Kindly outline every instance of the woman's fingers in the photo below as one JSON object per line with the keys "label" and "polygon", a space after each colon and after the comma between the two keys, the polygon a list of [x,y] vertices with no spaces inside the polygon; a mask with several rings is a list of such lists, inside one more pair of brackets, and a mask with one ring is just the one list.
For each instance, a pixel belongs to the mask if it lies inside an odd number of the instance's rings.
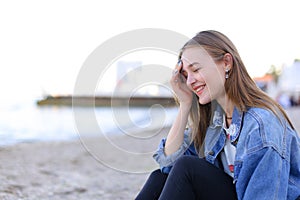
{"label": "woman's fingers", "polygon": [[182,103],[186,105],[190,105],[192,101],[192,91],[187,87],[186,83],[186,79],[181,73],[182,67],[182,62],[183,61],[179,60],[175,67],[174,71],[172,73],[172,77],[170,81],[172,86],[172,88],[175,93],[178,100],[180,104]]}
{"label": "woman's fingers", "polygon": [[178,82],[180,79],[180,73],[179,73],[182,67],[182,63],[181,60],[179,60],[173,72],[173,80],[175,83],[179,83]]}

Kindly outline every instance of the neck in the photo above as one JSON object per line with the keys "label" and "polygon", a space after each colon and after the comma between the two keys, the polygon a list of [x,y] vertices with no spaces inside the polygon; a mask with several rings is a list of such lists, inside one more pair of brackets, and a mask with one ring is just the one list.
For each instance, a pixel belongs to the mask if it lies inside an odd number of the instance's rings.
{"label": "neck", "polygon": [[232,118],[234,107],[234,103],[233,105],[232,101],[227,98],[227,94],[224,98],[217,101],[220,105],[224,111],[225,113],[226,119],[227,119],[231,120]]}

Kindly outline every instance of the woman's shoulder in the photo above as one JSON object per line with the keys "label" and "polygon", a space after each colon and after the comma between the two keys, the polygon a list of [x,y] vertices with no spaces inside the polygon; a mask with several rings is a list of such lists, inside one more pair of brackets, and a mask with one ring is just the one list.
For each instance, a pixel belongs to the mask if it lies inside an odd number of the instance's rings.
{"label": "woman's shoulder", "polygon": [[257,107],[248,107],[247,112],[247,113],[258,115],[262,117],[264,117],[267,116],[265,117],[275,116],[275,115],[270,109]]}
{"label": "woman's shoulder", "polygon": [[260,149],[256,147],[260,146],[261,148],[270,147],[277,151],[283,158],[288,158],[291,153],[288,146],[294,145],[292,148],[299,150],[299,142],[300,142],[298,134],[289,124],[282,114],[279,113],[278,116],[270,110],[261,108],[251,108],[246,112],[244,114],[244,119],[242,132],[243,132],[244,141],[250,143],[244,145],[250,148],[254,146],[258,149]]}
{"label": "woman's shoulder", "polygon": [[256,141],[260,140],[261,147],[273,147],[276,151],[282,155],[284,155],[284,150],[286,138],[289,134],[289,130],[287,121],[284,118],[280,113],[277,115],[271,111],[267,109],[261,108],[251,108],[245,113],[244,120],[244,125],[248,131],[248,137],[249,141],[255,140]]}
{"label": "woman's shoulder", "polygon": [[245,119],[247,120],[251,120],[251,119],[256,122],[259,126],[267,126],[271,125],[271,127],[277,126],[281,127],[285,124],[284,121],[285,121],[283,115],[279,112],[276,114],[272,111],[268,109],[265,108],[251,107],[245,112]]}

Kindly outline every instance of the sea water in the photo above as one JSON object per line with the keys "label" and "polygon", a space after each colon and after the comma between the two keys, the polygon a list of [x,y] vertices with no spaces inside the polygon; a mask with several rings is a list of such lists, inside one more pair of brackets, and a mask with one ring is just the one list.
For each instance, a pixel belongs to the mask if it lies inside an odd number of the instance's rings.
{"label": "sea water", "polygon": [[[74,108],[67,106],[37,106],[33,100],[20,103],[7,103],[0,106],[1,113],[0,116],[0,145],[9,145],[24,142],[49,141],[59,141],[76,139],[79,137],[88,137],[99,136],[105,134],[122,134],[122,131],[127,130],[134,130],[137,132],[146,128],[150,129],[160,128],[171,125],[177,112],[177,109],[173,107],[164,108],[160,106],[144,107],[117,107],[113,108],[109,107],[98,107],[94,108],[88,107],[78,107]],[[97,124],[92,124],[95,120]],[[80,128],[85,125],[84,129]]]}

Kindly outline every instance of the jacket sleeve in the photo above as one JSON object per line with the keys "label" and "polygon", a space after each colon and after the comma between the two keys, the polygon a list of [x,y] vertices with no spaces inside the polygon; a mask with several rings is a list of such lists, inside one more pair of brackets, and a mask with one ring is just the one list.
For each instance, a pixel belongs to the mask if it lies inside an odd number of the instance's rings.
{"label": "jacket sleeve", "polygon": [[162,139],[158,147],[158,149],[153,156],[153,157],[159,165],[162,172],[165,173],[169,173],[174,163],[180,156],[185,155],[197,155],[194,145],[190,140],[189,135],[190,131],[189,129],[184,132],[184,140],[182,144],[178,150],[172,154],[167,156],[164,152],[165,148],[166,138]]}
{"label": "jacket sleeve", "polygon": [[239,171],[239,177],[236,183],[236,188],[238,199],[248,200],[257,199],[287,199],[289,168],[289,163],[284,159],[280,155],[273,147],[264,147],[247,155],[244,159],[244,163],[237,163],[238,166],[240,166]]}

